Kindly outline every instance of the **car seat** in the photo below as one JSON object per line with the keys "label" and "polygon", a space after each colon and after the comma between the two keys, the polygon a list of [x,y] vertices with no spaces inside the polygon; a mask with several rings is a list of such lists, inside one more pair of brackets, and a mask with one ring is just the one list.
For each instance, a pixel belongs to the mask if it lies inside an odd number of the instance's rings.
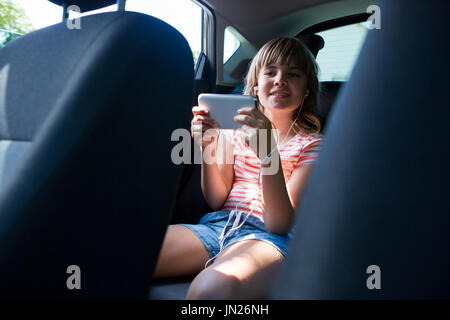
{"label": "car seat", "polygon": [[329,118],[326,138],[300,207],[297,212],[296,226],[285,263],[280,272],[272,295],[272,299],[450,299],[450,293],[450,207],[448,181],[450,156],[447,143],[450,135],[446,73],[442,72],[450,53],[445,41],[447,2],[422,3],[400,0],[396,1],[380,1],[381,28],[369,31],[351,76],[337,100]]}
{"label": "car seat", "polygon": [[[69,30],[64,22],[24,35],[0,50],[0,289],[0,298],[109,299],[146,298],[159,250],[172,209],[176,183],[181,169],[171,161],[171,134],[175,129],[185,127],[189,123],[193,81],[193,64],[192,53],[185,38],[169,25],[151,16],[130,12],[114,12],[81,17],[81,29]],[[78,278],[81,288],[71,286],[72,265],[79,267]]]}

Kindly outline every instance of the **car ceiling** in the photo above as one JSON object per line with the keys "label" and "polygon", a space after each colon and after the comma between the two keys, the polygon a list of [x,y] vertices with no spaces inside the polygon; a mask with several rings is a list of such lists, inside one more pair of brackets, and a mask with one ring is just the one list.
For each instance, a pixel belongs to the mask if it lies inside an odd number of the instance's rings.
{"label": "car ceiling", "polygon": [[312,25],[325,21],[358,13],[366,12],[367,7],[373,3],[373,0],[203,0],[201,1],[213,9],[216,15],[218,14],[237,30],[249,41],[257,46],[276,36],[294,36],[300,31]]}

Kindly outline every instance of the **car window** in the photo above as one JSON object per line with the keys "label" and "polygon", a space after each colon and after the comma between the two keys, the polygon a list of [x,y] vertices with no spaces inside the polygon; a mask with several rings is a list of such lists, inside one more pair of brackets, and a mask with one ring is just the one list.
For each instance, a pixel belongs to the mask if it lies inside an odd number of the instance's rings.
{"label": "car window", "polygon": [[34,29],[23,7],[19,5],[19,4],[12,0],[2,0],[0,3],[0,47],[4,46],[11,41],[17,38],[26,33],[33,31]]}
{"label": "car window", "polygon": [[242,81],[243,74],[246,73],[249,62],[256,53],[255,47],[241,34],[237,30],[231,26],[227,26],[224,31],[223,38],[223,47],[222,51],[223,55],[222,64],[221,76],[223,84],[234,86]]}
{"label": "car window", "polygon": [[202,48],[201,49],[202,25],[202,8],[191,0],[172,0],[168,1],[154,0],[127,0],[126,5],[126,10],[144,13],[154,16],[162,20],[176,28],[187,40],[193,53],[194,61],[194,67]]}
{"label": "car window", "polygon": [[223,64],[225,64],[234,53],[238,49],[240,45],[240,41],[239,40],[233,33],[238,32],[233,28],[229,26],[225,29],[224,36],[224,45],[223,60]]}
{"label": "car window", "polygon": [[9,31],[4,29],[0,29],[0,48],[5,46],[6,44],[15,39],[21,36],[21,34]]}
{"label": "car window", "polygon": [[[63,13],[62,8],[54,4],[47,0],[1,0],[0,5],[0,45],[5,45],[12,40],[26,33],[54,24],[61,22]],[[202,20],[202,8],[190,0],[173,0],[169,1],[153,0],[128,0],[126,3],[126,10],[148,14],[156,17],[168,23],[178,30],[187,40],[193,53],[194,61],[194,66],[201,50]],[[117,4],[81,14],[71,11],[69,15],[69,19],[74,19],[78,17],[97,13],[108,12],[117,10]]]}
{"label": "car window", "polygon": [[352,70],[360,51],[368,30],[366,26],[367,22],[362,23],[358,23],[332,29],[317,33],[319,35],[323,37],[325,43],[324,48],[319,51],[316,59],[320,69],[319,80],[322,81],[346,81],[350,76]]}

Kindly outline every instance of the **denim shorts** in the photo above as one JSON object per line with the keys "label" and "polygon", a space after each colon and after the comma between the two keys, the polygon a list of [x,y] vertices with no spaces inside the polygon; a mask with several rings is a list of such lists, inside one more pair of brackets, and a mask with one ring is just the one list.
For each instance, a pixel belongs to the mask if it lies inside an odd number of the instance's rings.
{"label": "denim shorts", "polygon": [[[220,242],[219,238],[227,224],[225,234],[231,229],[234,221],[234,216],[227,225],[230,213],[229,211],[217,211],[209,213],[202,217],[198,224],[179,224],[188,228],[196,234],[198,238],[202,241],[212,259],[220,252]],[[284,256],[286,256],[287,248],[291,233],[281,236],[267,232],[264,223],[259,219],[250,215],[239,229],[233,230],[225,239],[222,246],[222,250],[234,243],[245,240],[260,240],[268,243],[272,245]],[[242,213],[241,222],[247,217],[247,213]]]}

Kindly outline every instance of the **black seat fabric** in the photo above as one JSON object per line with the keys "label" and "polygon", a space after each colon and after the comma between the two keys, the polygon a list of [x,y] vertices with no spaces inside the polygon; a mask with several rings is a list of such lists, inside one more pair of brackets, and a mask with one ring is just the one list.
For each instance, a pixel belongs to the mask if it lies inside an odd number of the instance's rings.
{"label": "black seat fabric", "polygon": [[[127,12],[116,12],[82,17],[80,30],[70,30],[62,23],[23,36],[0,50],[0,173],[0,262],[0,298],[72,298],[77,299],[146,298],[160,246],[169,219],[180,168],[171,162],[171,134],[175,129],[185,127],[189,123],[193,80],[193,66],[192,53],[185,39],[179,32],[160,20],[143,14]],[[69,290],[66,283],[69,275],[66,271],[72,264],[81,268],[81,290]]]}
{"label": "black seat fabric", "polygon": [[315,34],[303,34],[305,35],[300,35],[296,37],[310,50],[315,59],[316,58],[319,51],[323,48],[325,43],[323,37],[320,36]]}
{"label": "black seat fabric", "polygon": [[[328,123],[326,139],[297,215],[296,226],[286,261],[281,271],[272,297],[277,299],[411,299],[450,298],[450,206],[448,185],[450,156],[447,142],[450,137],[447,74],[442,71],[450,55],[449,48],[443,39],[447,28],[445,15],[448,10],[448,2],[433,0],[433,4],[400,0],[396,1],[380,1],[378,5],[382,14],[381,29],[370,30],[350,78],[334,107]],[[367,282],[374,284],[377,277],[380,281],[380,289],[368,289]],[[379,274],[369,270],[372,265],[379,266]]]}
{"label": "black seat fabric", "polygon": [[194,277],[176,277],[178,278],[157,279],[153,281],[152,286],[149,292],[148,298],[151,300],[180,300],[185,299],[187,293],[190,285]]}
{"label": "black seat fabric", "polygon": [[319,97],[319,101],[317,110],[321,121],[322,126],[322,130],[325,128],[327,119],[333,106],[339,92],[342,88],[346,82],[336,81],[321,81],[320,84]]}

